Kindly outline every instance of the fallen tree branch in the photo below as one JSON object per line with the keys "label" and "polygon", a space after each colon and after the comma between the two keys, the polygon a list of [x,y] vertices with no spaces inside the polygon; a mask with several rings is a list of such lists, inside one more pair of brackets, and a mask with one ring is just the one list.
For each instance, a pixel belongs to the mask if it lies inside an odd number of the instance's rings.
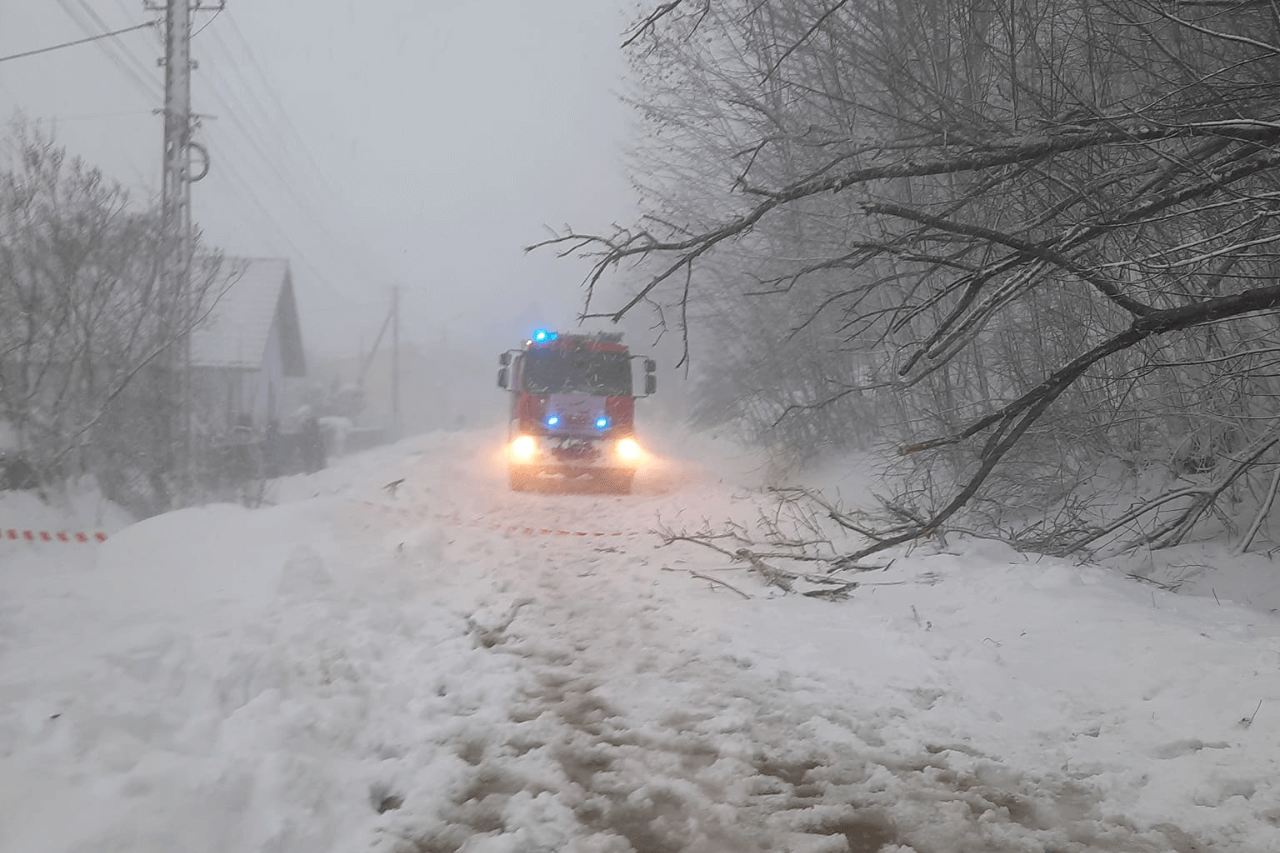
{"label": "fallen tree branch", "polygon": [[739,595],[744,599],[751,600],[753,597],[723,580],[697,571],[684,569],[676,569],[668,567],[663,567],[662,571],[669,571],[671,572],[682,571],[695,578],[706,581],[714,585],[721,586]]}
{"label": "fallen tree branch", "polygon": [[751,565],[753,570],[760,574],[765,580],[767,585],[777,586],[787,592],[793,591],[794,583],[801,575],[779,569],[767,563],[757,555],[745,548],[740,548],[736,553],[737,558],[747,562]]}
{"label": "fallen tree branch", "polygon": [[1280,442],[1280,435],[1273,429],[1261,437],[1224,475],[1205,485],[1185,488],[1164,494],[1145,502],[1104,527],[1071,544],[1064,553],[1080,550],[1166,504],[1182,498],[1190,498],[1192,502],[1171,521],[1129,545],[1130,548],[1149,543],[1154,548],[1171,547],[1180,543],[1198,520],[1213,506],[1224,491],[1255,464],[1259,458]]}
{"label": "fallen tree branch", "polygon": [[1235,556],[1243,555],[1249,548],[1265,520],[1270,514],[1280,488],[1280,466],[1277,466],[1274,472],[1267,490],[1266,496],[1257,509],[1253,520],[1248,529],[1232,552]]}

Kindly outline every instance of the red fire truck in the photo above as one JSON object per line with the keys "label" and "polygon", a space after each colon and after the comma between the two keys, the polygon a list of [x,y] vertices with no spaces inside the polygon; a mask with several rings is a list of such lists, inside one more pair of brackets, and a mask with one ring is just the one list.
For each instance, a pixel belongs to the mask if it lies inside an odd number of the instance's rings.
{"label": "red fire truck", "polygon": [[[620,333],[570,334],[539,330],[520,348],[501,353],[498,386],[511,391],[509,444],[507,450],[511,489],[521,492],[536,487],[546,475],[567,480],[587,476],[610,491],[629,494],[636,470],[644,454],[634,435],[635,398],[656,392],[655,360],[630,353]],[[633,394],[633,363],[636,359],[643,362],[644,394]]]}

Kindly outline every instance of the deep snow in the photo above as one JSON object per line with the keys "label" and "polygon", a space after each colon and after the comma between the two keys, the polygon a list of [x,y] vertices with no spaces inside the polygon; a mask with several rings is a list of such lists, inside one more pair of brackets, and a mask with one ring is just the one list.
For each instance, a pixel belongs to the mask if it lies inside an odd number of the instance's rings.
{"label": "deep snow", "polygon": [[[1194,558],[1199,595],[1176,595],[1107,567],[1026,557],[993,542],[958,539],[901,550],[842,602],[787,594],[707,548],[661,542],[653,530],[735,521],[749,529],[771,504],[747,461],[695,436],[674,441],[638,480],[634,496],[509,493],[492,431],[430,435],[338,461],[321,474],[276,482],[269,509],[218,506],[177,512],[131,525],[79,506],[59,515],[21,495],[0,496],[0,527],[103,526],[112,536],[101,545],[0,541],[0,852],[321,851],[513,853],[963,851],[1280,851],[1280,624],[1270,611],[1276,583],[1249,583],[1264,558],[1228,562],[1205,549]],[[856,472],[834,477],[847,499],[861,488]],[[1227,587],[1252,608],[1225,601]]]}

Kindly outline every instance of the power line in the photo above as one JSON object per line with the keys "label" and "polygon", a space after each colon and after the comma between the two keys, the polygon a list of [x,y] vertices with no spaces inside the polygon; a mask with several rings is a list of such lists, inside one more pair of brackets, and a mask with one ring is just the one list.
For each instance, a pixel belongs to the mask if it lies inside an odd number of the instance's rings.
{"label": "power line", "polygon": [[[275,87],[259,62],[250,43],[238,26],[234,16],[229,16],[228,23],[231,32],[238,40],[251,65],[264,85],[265,90],[271,97],[275,106],[275,114],[280,116],[302,152],[317,175],[323,176],[324,170],[318,166],[307,145],[305,137],[299,132]],[[233,52],[224,45],[224,49],[230,56]],[[322,180],[323,185],[332,192],[327,182]],[[265,110],[263,115],[272,115],[271,110]]]}
{"label": "power line", "polygon": [[[334,207],[344,209],[351,207],[329,181],[323,168],[318,165],[307,139],[297,128],[269,76],[259,62],[249,42],[240,29],[233,14],[226,19],[231,32],[239,42],[241,55],[248,58],[249,64],[262,85],[256,87],[249,79],[244,63],[236,60],[235,53],[215,30],[213,34],[216,45],[231,61],[218,64],[218,68],[227,67],[242,77],[246,85],[237,88],[251,96],[253,106],[267,120],[266,124],[291,154],[302,154],[301,160],[295,156],[283,160],[285,166],[302,169],[293,173],[303,179],[299,184],[318,186],[328,197]],[[265,91],[275,106],[269,106],[258,95],[258,91]],[[273,118],[282,122],[287,134],[281,134]],[[310,167],[310,174],[300,167],[303,162]],[[327,209],[331,205],[317,205],[318,209]],[[284,136],[290,137],[292,141],[285,141]]]}
{"label": "power line", "polygon": [[121,118],[154,117],[156,113],[152,110],[133,110],[104,113],[72,115],[67,116],[59,115],[53,115],[48,118],[52,123],[98,120]]}
{"label": "power line", "polygon": [[[296,259],[324,288],[344,302],[348,301],[321,270],[309,261],[308,255],[299,248],[290,229],[285,228],[270,205],[264,202],[258,191],[265,183],[259,178],[248,178],[233,164],[238,163],[254,171],[253,166],[278,179],[281,162],[266,152],[281,149],[278,144],[266,144],[256,131],[263,129],[240,118],[246,111],[240,108],[234,86],[227,91],[212,91],[213,97],[227,109],[228,118],[239,133],[238,143],[247,145],[253,154],[242,159],[231,157],[220,163],[220,167],[239,196],[258,210],[270,227],[295,255]],[[156,27],[159,21],[115,29],[85,0],[58,0],[58,4],[87,37],[36,51],[28,51],[5,59],[23,57],[74,45],[100,41],[129,32]],[[158,84],[152,76],[149,63],[139,58],[130,45],[117,41],[99,44],[108,59],[142,91],[151,99]],[[285,195],[329,237],[336,236],[330,227],[316,215],[316,206],[299,195],[296,181],[285,179],[280,182]],[[250,86],[246,91],[255,97],[253,106],[264,116],[282,115],[295,136],[302,139],[282,109],[277,114],[257,97],[257,88]],[[261,75],[256,56],[249,58]],[[286,145],[288,149],[299,150],[300,145]],[[218,87],[218,80],[207,81],[214,87]],[[88,116],[78,116],[68,120],[92,118]],[[272,91],[272,95],[280,108],[278,96]],[[227,68],[237,69],[234,60]],[[284,164],[296,166],[285,157]],[[200,30],[212,23],[212,18]],[[123,8],[118,0],[116,8]],[[211,31],[217,37],[217,28]]]}
{"label": "power line", "polygon": [[[318,183],[314,177],[323,175],[304,137],[297,128],[233,17],[221,16],[235,28],[232,35],[242,43],[250,67],[235,59],[216,26],[209,31],[219,52],[226,55],[228,61],[211,63],[208,72],[196,78],[209,87],[208,95],[226,111],[229,135],[215,134],[231,146],[226,157],[219,158],[218,170],[227,178],[226,188],[252,207],[321,287],[343,302],[351,303],[323,270],[327,263],[313,263],[297,243],[314,243],[317,239],[327,247],[363,248],[319,213],[333,208],[334,204],[318,204],[307,189],[320,189],[322,197],[338,197],[323,176]],[[152,100],[159,87],[150,65],[123,41],[104,41],[99,45],[112,64]],[[58,0],[58,4],[87,37],[72,44],[103,40],[109,36],[155,26],[161,21],[116,30],[85,0]],[[311,227],[286,227],[278,209],[283,200]],[[218,71],[231,72],[235,82],[228,85],[219,78]],[[261,83],[255,87],[248,72],[255,72]],[[114,0],[114,8],[125,13],[122,0]],[[196,32],[202,31],[220,15],[216,14]],[[315,175],[303,175],[309,170],[297,168],[305,163]],[[375,254],[367,252],[369,261],[381,262]],[[280,187],[276,192],[261,192],[272,185]],[[289,141],[279,134],[282,123]],[[279,154],[288,150],[293,156]]]}
{"label": "power line", "polygon": [[[162,90],[150,72],[148,64],[138,59],[123,41],[103,42],[99,46],[106,57],[126,76],[132,80],[149,101],[154,102],[162,98]],[[78,27],[89,36],[95,33],[94,27],[83,18],[86,14],[96,20],[99,30],[108,29],[104,20],[90,7],[81,0],[81,8],[77,8],[70,0],[57,0],[59,5]],[[118,51],[123,52],[123,59]]]}
{"label": "power line", "polygon": [[[231,135],[254,152],[243,165],[255,165],[281,187],[279,195],[291,200],[298,212],[315,226],[319,237],[329,248],[341,246],[350,254],[365,255],[365,266],[378,268],[387,279],[394,278],[382,260],[323,215],[323,211],[350,208],[330,184],[317,164],[305,137],[298,131],[274,86],[236,23],[234,14],[224,19],[241,45],[236,57],[216,27],[210,31],[213,40],[207,46],[224,59],[210,63],[199,79],[207,85],[210,97],[225,110]],[[332,202],[319,203],[308,189],[317,189]],[[237,79],[224,81],[219,74],[228,72]],[[271,98],[274,108],[260,96],[264,92]],[[259,83],[251,81],[249,70],[256,72]],[[282,157],[271,152],[290,152]],[[280,126],[289,132],[281,135]]]}
{"label": "power line", "polygon": [[[268,151],[273,147],[265,141],[253,130],[250,122],[235,95],[226,92],[213,76],[206,74],[201,77],[207,85],[207,93],[217,106],[221,106],[232,131],[238,132],[239,138],[247,147],[250,153],[245,162],[255,163],[266,177],[279,187],[282,195],[292,202],[293,206],[322,231],[328,230],[313,204],[301,195],[297,182],[289,179],[287,169],[283,164],[289,162],[272,156]],[[224,141],[230,142],[233,137],[224,137]]]}
{"label": "power line", "polygon": [[191,35],[192,39],[201,34],[225,9],[225,5],[217,7],[212,16],[198,29]]}
{"label": "power line", "polygon": [[289,229],[285,228],[271,208],[259,195],[255,188],[255,182],[260,188],[264,183],[260,177],[257,181],[241,172],[240,165],[251,165],[255,161],[250,157],[239,159],[233,157],[221,159],[218,174],[223,175],[228,179],[228,187],[242,199],[251,202],[285,245],[291,251],[291,257],[307,270],[317,282],[332,295],[344,302],[352,304],[328,278],[320,269],[310,262],[308,254],[299,247]]}
{"label": "power line", "polygon": [[156,26],[156,20],[118,30],[98,34],[85,38],[38,49],[2,57],[0,57],[0,63],[16,59],[28,57],[100,40],[146,28],[150,28]]}

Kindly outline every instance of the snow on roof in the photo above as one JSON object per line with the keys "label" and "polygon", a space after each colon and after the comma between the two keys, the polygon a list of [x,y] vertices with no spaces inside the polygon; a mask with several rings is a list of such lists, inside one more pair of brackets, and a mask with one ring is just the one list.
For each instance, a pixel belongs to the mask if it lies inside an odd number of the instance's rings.
{"label": "snow on roof", "polygon": [[214,292],[222,291],[207,317],[193,332],[191,338],[191,357],[193,366],[233,368],[256,370],[262,366],[273,323],[279,313],[286,376],[301,376],[305,374],[305,364],[288,260],[276,258],[224,258],[220,275],[222,286],[215,285]]}

